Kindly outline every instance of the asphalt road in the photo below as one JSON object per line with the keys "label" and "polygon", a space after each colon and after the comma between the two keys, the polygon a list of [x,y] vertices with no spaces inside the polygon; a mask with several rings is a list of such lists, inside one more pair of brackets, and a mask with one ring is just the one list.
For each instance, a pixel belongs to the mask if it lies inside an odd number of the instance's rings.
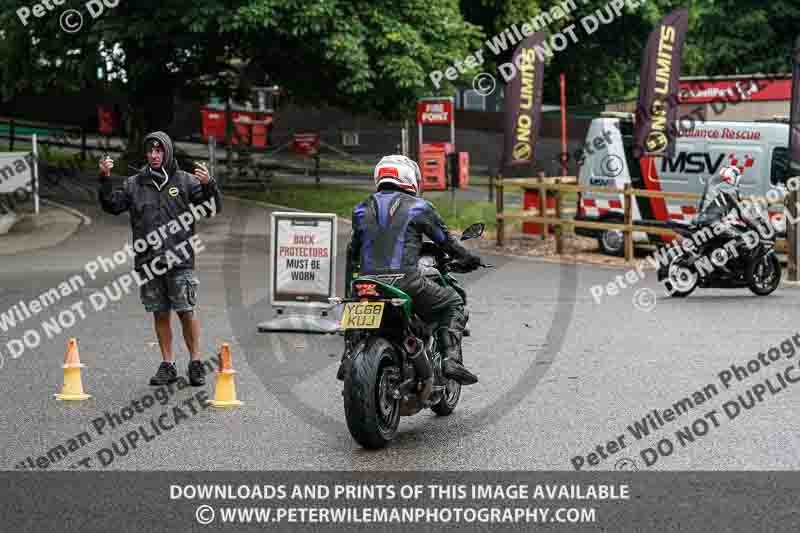
{"label": "asphalt road", "polygon": [[[134,292],[96,313],[87,299],[132,267],[129,263],[95,279],[51,309],[59,312],[84,300],[87,318],[12,360],[5,343],[55,315],[48,310],[0,336],[3,365],[0,371],[0,469],[13,469],[30,456],[33,463],[61,444],[69,453],[45,468],[66,468],[83,460],[91,469],[160,470],[424,470],[571,470],[583,455],[583,469],[778,470],[800,468],[798,419],[793,414],[800,387],[787,382],[800,376],[799,370],[784,371],[796,358],[775,361],[724,388],[719,374],[734,364],[743,365],[796,332],[795,318],[800,292],[782,287],[771,297],[757,298],[744,291],[701,291],[685,300],[667,299],[652,275],[596,304],[589,288],[612,281],[622,271],[497,257],[489,258],[498,268],[467,276],[472,335],[465,343],[465,360],[480,377],[480,383],[464,389],[458,411],[444,419],[427,412],[402,421],[398,440],[385,450],[365,452],[353,442],[344,423],[340,383],[334,378],[342,345],[341,337],[257,333],[256,324],[273,316],[267,302],[268,210],[228,200],[221,215],[199,226],[205,250],[198,254],[203,351],[210,356],[222,342],[231,342],[239,398],[245,405],[230,411],[196,410],[190,398],[200,390],[213,395],[213,378],[205,388],[177,390],[140,413],[123,408],[154,393],[148,382],[160,361],[152,326]],[[119,250],[130,237],[127,216],[111,217],[79,197],[65,199],[94,220],[58,247],[3,258],[0,273],[0,314],[20,300],[30,300],[84,270],[86,263]],[[78,338],[83,369],[83,383],[92,400],[63,404],[52,399],[61,386],[64,350],[69,336]],[[177,425],[127,450],[120,440],[162,414]],[[761,402],[730,420],[722,405],[760,383]],[[665,424],[637,440],[629,426],[655,409]],[[665,455],[648,467],[639,452],[660,442]],[[175,329],[179,369],[184,372],[188,356]],[[643,310],[634,301],[653,304],[645,288],[659,295],[651,310]],[[116,424],[98,422],[106,415],[133,416]],[[671,407],[687,397],[694,400],[691,407]],[[349,228],[340,224],[342,250]],[[688,425],[681,440],[675,433]],[[174,414],[177,405],[185,417]]]}

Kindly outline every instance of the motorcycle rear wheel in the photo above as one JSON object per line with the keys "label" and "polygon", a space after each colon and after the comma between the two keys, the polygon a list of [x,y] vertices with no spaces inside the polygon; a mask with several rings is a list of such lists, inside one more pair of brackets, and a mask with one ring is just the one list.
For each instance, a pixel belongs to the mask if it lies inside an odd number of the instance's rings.
{"label": "motorcycle rear wheel", "polygon": [[356,355],[345,374],[343,395],[345,415],[348,428],[354,439],[362,446],[369,449],[379,449],[385,447],[396,435],[400,419],[400,400],[395,399],[390,395],[394,387],[391,379],[392,375],[399,375],[399,358],[395,349],[389,342],[383,339],[375,339],[367,343],[363,351],[355,351]]}

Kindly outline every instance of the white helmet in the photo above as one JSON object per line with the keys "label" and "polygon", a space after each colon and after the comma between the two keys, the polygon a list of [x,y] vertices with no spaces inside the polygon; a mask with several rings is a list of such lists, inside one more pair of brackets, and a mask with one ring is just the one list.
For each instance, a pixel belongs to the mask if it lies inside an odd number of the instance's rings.
{"label": "white helmet", "polygon": [[419,167],[416,162],[407,157],[400,155],[390,155],[382,158],[376,166],[374,170],[374,177],[376,188],[383,184],[391,184],[410,192],[418,196],[421,179],[421,173]]}
{"label": "white helmet", "polygon": [[737,167],[733,166],[726,166],[721,169],[719,176],[721,180],[735,187],[738,187],[742,174],[741,170]]}

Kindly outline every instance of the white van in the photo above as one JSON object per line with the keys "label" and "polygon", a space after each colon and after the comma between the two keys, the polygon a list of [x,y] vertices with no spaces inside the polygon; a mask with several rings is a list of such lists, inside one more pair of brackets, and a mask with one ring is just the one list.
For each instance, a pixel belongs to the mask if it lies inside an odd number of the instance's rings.
{"label": "white van", "polygon": [[[632,114],[604,113],[601,117],[593,120],[587,134],[587,149],[579,173],[579,185],[623,189],[626,183],[632,183],[635,189],[703,194],[706,178],[716,174],[725,165],[737,166],[744,172],[740,183],[742,196],[783,198],[786,193],[785,183],[787,178],[789,123],[777,122],[696,122],[679,129],[674,158],[646,157],[637,160],[632,156],[633,134]],[[699,201],[636,197],[632,205],[632,216],[635,223],[647,226],[663,226],[669,220],[691,221],[697,213]],[[576,220],[597,221],[623,221],[623,194],[581,193],[578,197]],[[603,253],[620,256],[625,249],[622,231],[575,228],[576,234],[597,238]],[[769,212],[779,234],[785,233],[782,205],[770,206]],[[656,236],[634,231],[634,242],[642,243],[662,239]]]}

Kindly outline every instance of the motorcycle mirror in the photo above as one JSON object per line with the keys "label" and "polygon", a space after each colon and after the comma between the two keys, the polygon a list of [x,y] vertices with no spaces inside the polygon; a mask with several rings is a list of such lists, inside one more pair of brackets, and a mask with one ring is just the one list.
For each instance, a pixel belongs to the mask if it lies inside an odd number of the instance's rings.
{"label": "motorcycle mirror", "polygon": [[485,223],[475,223],[466,228],[462,234],[461,239],[462,241],[465,240],[478,238],[482,236],[485,230]]}

